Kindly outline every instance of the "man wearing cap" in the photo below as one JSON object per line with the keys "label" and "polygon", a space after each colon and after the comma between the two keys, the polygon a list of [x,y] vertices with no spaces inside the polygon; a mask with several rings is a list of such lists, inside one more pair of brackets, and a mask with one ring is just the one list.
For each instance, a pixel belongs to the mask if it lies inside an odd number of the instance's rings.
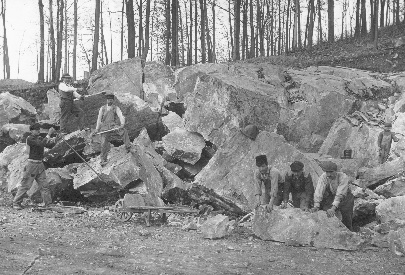
{"label": "man wearing cap", "polygon": [[400,141],[399,140],[391,130],[392,126],[391,122],[386,122],[384,126],[384,130],[380,132],[379,136],[378,137],[379,159],[379,163],[381,164],[387,161],[390,151],[392,140],[396,142]]}
{"label": "man wearing cap", "polygon": [[255,187],[255,208],[261,205],[266,205],[267,210],[270,211],[273,209],[273,205],[279,206],[281,204],[283,197],[282,193],[283,191],[283,183],[284,181],[279,170],[274,167],[269,167],[266,155],[260,155],[256,157],[256,165],[258,168],[255,173],[255,178],[256,182]]}
{"label": "man wearing cap", "polygon": [[119,135],[123,139],[127,152],[130,152],[131,145],[127,130],[124,128],[125,124],[125,118],[122,113],[119,107],[114,104],[114,100],[115,98],[114,94],[108,93],[106,95],[107,104],[101,107],[99,111],[97,122],[96,129],[93,135],[100,131],[104,131],[114,129],[118,129],[113,131],[101,134],[101,160],[100,164],[103,166],[107,163],[107,159],[108,153],[110,149],[110,140],[113,134]]}
{"label": "man wearing cap", "polygon": [[331,161],[327,161],[321,166],[325,172],[319,177],[314,196],[314,208],[311,209],[311,212],[315,212],[320,209],[326,211],[328,217],[332,217],[336,214],[336,210],[339,210],[342,216],[342,222],[348,229],[352,231],[352,222],[354,202],[354,197],[349,188],[349,178],[344,172],[337,172],[337,165]]}
{"label": "man wearing cap", "polygon": [[61,102],[60,103],[61,112],[60,123],[60,131],[65,134],[68,133],[67,128],[66,129],[69,119],[72,114],[78,117],[79,129],[83,128],[84,124],[84,114],[83,110],[74,103],[74,98],[78,98],[84,101],[84,96],[79,94],[77,91],[81,91],[81,88],[75,88],[71,85],[72,83],[72,78],[68,73],[63,74],[61,79],[62,81],[58,86],[58,88],[60,95]]}
{"label": "man wearing cap", "polygon": [[49,187],[49,182],[46,177],[45,167],[42,161],[44,154],[44,147],[50,148],[54,146],[57,140],[50,138],[56,129],[50,128],[45,139],[40,136],[40,125],[36,123],[30,126],[31,134],[26,138],[26,144],[29,148],[27,164],[25,166],[22,178],[16,194],[13,200],[13,208],[18,210],[22,209],[21,203],[26,193],[31,187],[34,180],[37,182],[42,197],[43,203],[46,206],[52,203],[51,193]]}
{"label": "man wearing cap", "polygon": [[299,208],[306,212],[309,208],[314,192],[312,178],[310,174],[303,171],[304,165],[301,161],[294,161],[290,166],[292,172],[287,172],[285,177],[282,208],[286,208],[288,201],[290,192],[292,196],[292,203],[295,208]]}

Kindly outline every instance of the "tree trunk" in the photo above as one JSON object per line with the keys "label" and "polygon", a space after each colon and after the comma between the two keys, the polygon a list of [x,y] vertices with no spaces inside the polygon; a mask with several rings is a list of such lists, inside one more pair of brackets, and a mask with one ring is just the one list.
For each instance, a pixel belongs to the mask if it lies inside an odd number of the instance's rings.
{"label": "tree trunk", "polygon": [[387,0],[381,0],[381,4],[380,19],[380,27],[384,27],[384,19],[385,21],[384,15],[385,1]]}
{"label": "tree trunk", "polygon": [[171,26],[170,7],[170,1],[167,0],[166,2],[165,11],[165,22],[166,22],[165,39],[166,44],[165,51],[165,63],[166,65],[170,65],[171,56],[170,53],[170,48],[171,30]]}
{"label": "tree trunk", "polygon": [[51,58],[51,63],[50,67],[51,75],[51,81],[55,82],[56,81],[57,81],[56,75],[55,60],[55,38],[54,34],[53,17],[53,0],[49,0],[49,32],[50,38]]}
{"label": "tree trunk", "polygon": [[297,17],[298,25],[298,48],[301,49],[302,47],[302,41],[301,32],[301,28],[300,11],[301,13],[300,5],[300,1],[298,0],[296,0]]}
{"label": "tree trunk", "polygon": [[198,62],[198,47],[197,49],[198,37],[197,31],[198,25],[197,23],[198,13],[197,1],[196,0],[194,6],[195,10],[194,19],[194,28],[195,26],[194,35],[194,44],[195,64],[199,63]]}
{"label": "tree trunk", "polygon": [[319,32],[318,40],[318,44],[321,44],[323,40],[322,23],[322,12],[321,14],[322,8],[322,1],[320,0],[318,0],[318,5],[317,3],[318,9],[318,30],[319,28],[318,34]]}
{"label": "tree trunk", "polygon": [[279,0],[278,3],[279,10],[278,17],[279,21],[278,19],[278,55],[281,55],[281,0]]}
{"label": "tree trunk", "polygon": [[286,10],[287,14],[287,17],[285,21],[285,53],[287,54],[289,50],[289,42],[290,44],[289,37],[289,28],[290,10],[290,6],[291,0],[288,0],[287,2],[287,6]]}
{"label": "tree trunk", "polygon": [[206,51],[205,34],[206,30],[205,23],[204,3],[204,0],[199,0],[200,6],[200,10],[201,14],[200,17],[201,21],[200,22],[201,34],[200,38],[201,48],[201,62],[204,64],[206,61]]}
{"label": "tree trunk", "polygon": [[150,15],[150,0],[147,0],[146,5],[146,10],[145,35],[145,44],[143,50],[142,56],[142,60],[144,60],[146,61],[149,49],[149,33]]}
{"label": "tree trunk", "polygon": [[100,22],[101,38],[101,44],[102,46],[101,51],[103,52],[102,57],[103,55],[103,67],[104,65],[104,56],[105,58],[105,64],[109,64],[107,51],[106,47],[106,43],[105,39],[104,32],[103,9],[103,4],[101,1],[100,6],[100,16],[101,24]]}
{"label": "tree trunk", "polygon": [[399,25],[400,23],[400,9],[399,0],[396,0],[395,17],[396,21],[395,19],[395,24]]}
{"label": "tree trunk", "polygon": [[62,35],[63,31],[63,19],[64,1],[62,0],[58,0],[58,17],[59,15],[57,34],[57,49],[56,66],[55,79],[58,80],[60,79],[60,73],[62,58],[62,45],[63,39]]}
{"label": "tree trunk", "polygon": [[123,60],[123,52],[124,36],[124,21],[123,16],[124,18],[124,12],[125,0],[123,0],[122,3],[121,20],[121,35],[120,39],[121,37],[120,52],[120,60]]}
{"label": "tree trunk", "polygon": [[[134,58],[135,56],[135,34],[134,15],[133,4],[133,0],[126,0],[126,14],[127,18],[128,36],[128,49],[127,47],[128,58]],[[100,0],[95,0],[98,1]]]}
{"label": "tree trunk", "polygon": [[328,0],[328,42],[334,42],[334,0]]}
{"label": "tree trunk", "polygon": [[139,14],[138,33],[139,33],[138,38],[138,55],[142,57],[143,49],[144,40],[143,35],[143,6],[142,4],[143,0],[139,0],[138,10]]}
{"label": "tree trunk", "polygon": [[315,11],[314,0],[310,0],[309,3],[309,16],[308,33],[308,47],[311,48],[312,48],[313,44],[313,35],[315,16]]}
{"label": "tree trunk", "polygon": [[212,43],[212,55],[213,59],[212,62],[216,63],[216,31],[215,8],[215,4],[216,6],[215,0],[213,0],[212,5],[212,12],[213,22],[212,31],[213,33],[212,38],[213,36]]}
{"label": "tree trunk", "polygon": [[298,16],[297,9],[297,2],[299,2],[299,0],[294,0],[294,16],[293,31],[293,35],[292,48],[294,52],[297,48],[297,43],[298,29],[297,14]]}
{"label": "tree trunk", "polygon": [[374,6],[374,0],[370,0],[370,11],[371,9],[370,16],[370,28],[371,40],[374,41],[375,27],[375,22],[374,17],[375,19]]}
{"label": "tree trunk", "polygon": [[77,66],[76,62],[77,58],[76,59],[77,51],[77,24],[78,20],[77,7],[77,0],[74,0],[74,34],[73,53],[73,57],[72,55],[73,61],[73,80],[76,80],[77,78],[76,72],[77,70],[76,66]]}
{"label": "tree trunk", "polygon": [[356,6],[355,21],[355,37],[359,37],[360,35],[360,0],[357,0]]}
{"label": "tree trunk", "polygon": [[254,58],[255,56],[255,42],[254,37],[255,39],[254,27],[253,14],[254,16],[253,5],[253,0],[250,0],[249,9],[250,7],[250,49],[249,58]]}
{"label": "tree trunk", "polygon": [[67,19],[67,4],[64,11],[64,18],[65,22],[64,29],[64,43],[65,53],[64,68],[63,72],[66,73],[70,72],[69,71],[68,64],[68,39],[67,24],[68,26]]}
{"label": "tree trunk", "polygon": [[178,0],[172,0],[171,14],[172,18],[172,32],[171,30],[172,38],[172,42],[171,61],[171,65],[174,66],[178,66],[179,62],[179,58],[178,53],[179,53],[178,48]]}
{"label": "tree trunk", "polygon": [[244,0],[243,4],[243,26],[242,41],[241,45],[242,49],[242,60],[243,60],[248,57],[248,52],[247,48],[248,45],[247,27],[247,16],[248,0]]}
{"label": "tree trunk", "polygon": [[231,11],[231,0],[228,0],[228,14],[230,30],[230,35],[231,51],[231,57],[229,59],[233,58],[234,56],[234,49],[233,32],[232,28]]}
{"label": "tree trunk", "polygon": [[183,27],[183,23],[181,11],[180,4],[178,6],[178,12],[180,20],[180,31],[181,49],[181,59],[182,57],[181,65],[183,66],[185,65],[185,61],[184,52],[185,51],[184,46],[184,40]]}
{"label": "tree trunk", "polygon": [[38,3],[39,7],[40,21],[40,54],[39,63],[38,82],[43,84],[44,80],[44,43],[45,45],[44,36],[44,6],[42,0],[39,0]]}
{"label": "tree trunk", "polygon": [[241,0],[235,0],[234,5],[234,40],[235,44],[234,49],[234,53],[233,60],[240,60],[240,12]]}
{"label": "tree trunk", "polygon": [[98,50],[99,39],[99,35],[100,29],[99,31],[100,21],[100,1],[102,0],[96,0],[95,15],[95,26],[93,43],[92,60],[92,65],[91,72],[97,70]]}
{"label": "tree trunk", "polygon": [[190,22],[189,39],[189,49],[187,61],[187,65],[190,66],[192,65],[193,47],[193,13],[192,4],[193,0],[190,0]]}
{"label": "tree trunk", "polygon": [[361,0],[361,35],[363,36],[367,34],[367,22],[366,5],[366,0]]}
{"label": "tree trunk", "polygon": [[374,19],[373,19],[375,23],[374,24],[374,46],[376,50],[378,47],[378,7],[379,5],[378,0],[374,0]]}

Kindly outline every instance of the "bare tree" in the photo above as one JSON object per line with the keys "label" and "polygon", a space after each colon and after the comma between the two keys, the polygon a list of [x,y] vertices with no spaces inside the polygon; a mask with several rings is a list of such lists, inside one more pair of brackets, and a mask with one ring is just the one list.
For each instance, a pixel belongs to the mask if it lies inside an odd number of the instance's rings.
{"label": "bare tree", "polygon": [[134,58],[135,56],[135,34],[134,15],[133,4],[133,0],[126,0],[126,12],[128,31],[128,49],[127,47],[128,58]]}
{"label": "bare tree", "polygon": [[5,15],[6,17],[6,4],[5,0],[1,0],[2,7],[1,8],[1,12],[3,23],[3,70],[4,78],[6,79],[10,79],[10,66],[9,62],[8,45],[7,39],[6,22]]}
{"label": "bare tree", "polygon": [[143,6],[142,4],[143,0],[139,0],[138,9],[139,18],[138,27],[138,48],[139,56],[142,56],[143,50],[144,39],[143,36]]}
{"label": "bare tree", "polygon": [[145,31],[145,43],[142,54],[142,60],[146,60],[148,54],[149,48],[149,33],[150,15],[150,0],[147,0],[146,5],[146,14]]}
{"label": "bare tree", "polygon": [[322,43],[323,38],[322,23],[322,6],[323,8],[322,1],[320,0],[318,0],[317,4],[318,8],[318,42],[319,44]]}
{"label": "bare tree", "polygon": [[189,39],[189,50],[188,54],[187,63],[188,66],[192,65],[192,54],[193,36],[193,17],[192,0],[190,0],[190,22]]}
{"label": "bare tree", "polygon": [[334,42],[334,0],[328,0],[328,42]]}
{"label": "bare tree", "polygon": [[51,54],[51,70],[50,68],[51,74],[51,79],[52,81],[56,81],[57,79],[56,80],[55,55],[55,38],[54,34],[53,17],[53,0],[49,0],[49,30]]}
{"label": "bare tree", "polygon": [[76,80],[77,78],[76,71],[77,73],[77,67],[76,69],[77,63],[76,65],[77,57],[76,59],[77,51],[77,27],[78,21],[77,4],[77,0],[74,0],[74,32],[73,51],[73,57],[72,55],[73,61],[73,79]]}
{"label": "bare tree", "polygon": [[165,63],[166,65],[170,65],[171,56],[170,55],[170,47],[171,31],[170,33],[171,27],[170,6],[170,1],[167,0],[165,3],[166,3],[165,8],[165,20],[166,24],[165,35],[165,40],[166,44],[165,51]]}
{"label": "bare tree", "polygon": [[366,0],[361,0],[361,34],[362,36],[367,34],[367,22],[366,5]]}
{"label": "bare tree", "polygon": [[204,63],[206,62],[206,50],[205,33],[206,33],[205,20],[204,1],[205,0],[199,0],[200,6],[201,17],[200,15],[201,23],[200,22],[201,29],[201,34],[200,38],[201,48],[201,62]]}
{"label": "bare tree", "polygon": [[55,80],[59,80],[62,60],[62,53],[63,33],[64,27],[63,29],[64,18],[63,14],[64,10],[64,1],[62,0],[57,0],[57,5],[58,9],[57,16],[58,20],[57,31],[57,39],[56,56]]}
{"label": "bare tree", "polygon": [[45,45],[44,36],[44,6],[42,0],[38,0],[39,9],[40,21],[40,52],[39,63],[38,82],[43,84],[44,80],[44,43]]}
{"label": "bare tree", "polygon": [[95,12],[95,26],[93,43],[92,60],[91,72],[97,70],[98,50],[99,39],[100,15],[100,1],[102,0],[94,0],[96,1]]}
{"label": "bare tree", "polygon": [[171,12],[172,20],[172,32],[171,30],[172,38],[172,42],[171,61],[171,65],[176,67],[179,63],[179,59],[178,52],[179,54],[178,47],[178,0],[172,0]]}

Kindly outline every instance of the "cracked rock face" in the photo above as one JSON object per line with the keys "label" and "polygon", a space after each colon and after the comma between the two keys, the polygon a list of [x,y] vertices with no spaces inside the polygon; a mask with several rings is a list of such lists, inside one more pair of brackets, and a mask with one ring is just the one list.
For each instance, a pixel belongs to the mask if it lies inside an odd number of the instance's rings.
{"label": "cracked rock face", "polygon": [[405,220],[405,196],[398,196],[400,197],[395,197],[387,199],[383,201],[376,207],[376,211],[377,219],[382,223],[388,222],[397,219]]}
{"label": "cracked rock face", "polygon": [[35,116],[37,115],[37,112],[34,106],[33,106],[28,102],[22,98],[13,95],[8,92],[3,92],[5,93],[0,93],[0,127],[7,123],[28,124],[33,120],[35,120]]}

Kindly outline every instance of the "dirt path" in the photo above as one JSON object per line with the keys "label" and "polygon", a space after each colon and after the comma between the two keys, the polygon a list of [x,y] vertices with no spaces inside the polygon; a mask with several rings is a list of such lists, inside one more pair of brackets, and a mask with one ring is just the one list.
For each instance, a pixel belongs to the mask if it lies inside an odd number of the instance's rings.
{"label": "dirt path", "polygon": [[405,259],[393,256],[388,250],[369,247],[359,252],[347,252],[309,248],[288,247],[280,243],[262,241],[254,237],[248,228],[240,228],[228,238],[217,240],[205,240],[197,231],[184,231],[178,227],[163,225],[155,220],[152,227],[146,227],[143,220],[133,217],[129,222],[123,223],[115,220],[108,212],[101,209],[93,209],[83,214],[72,214],[66,215],[49,211],[41,212],[34,212],[27,209],[17,211],[5,206],[0,206],[0,274],[147,274],[405,274]]}

